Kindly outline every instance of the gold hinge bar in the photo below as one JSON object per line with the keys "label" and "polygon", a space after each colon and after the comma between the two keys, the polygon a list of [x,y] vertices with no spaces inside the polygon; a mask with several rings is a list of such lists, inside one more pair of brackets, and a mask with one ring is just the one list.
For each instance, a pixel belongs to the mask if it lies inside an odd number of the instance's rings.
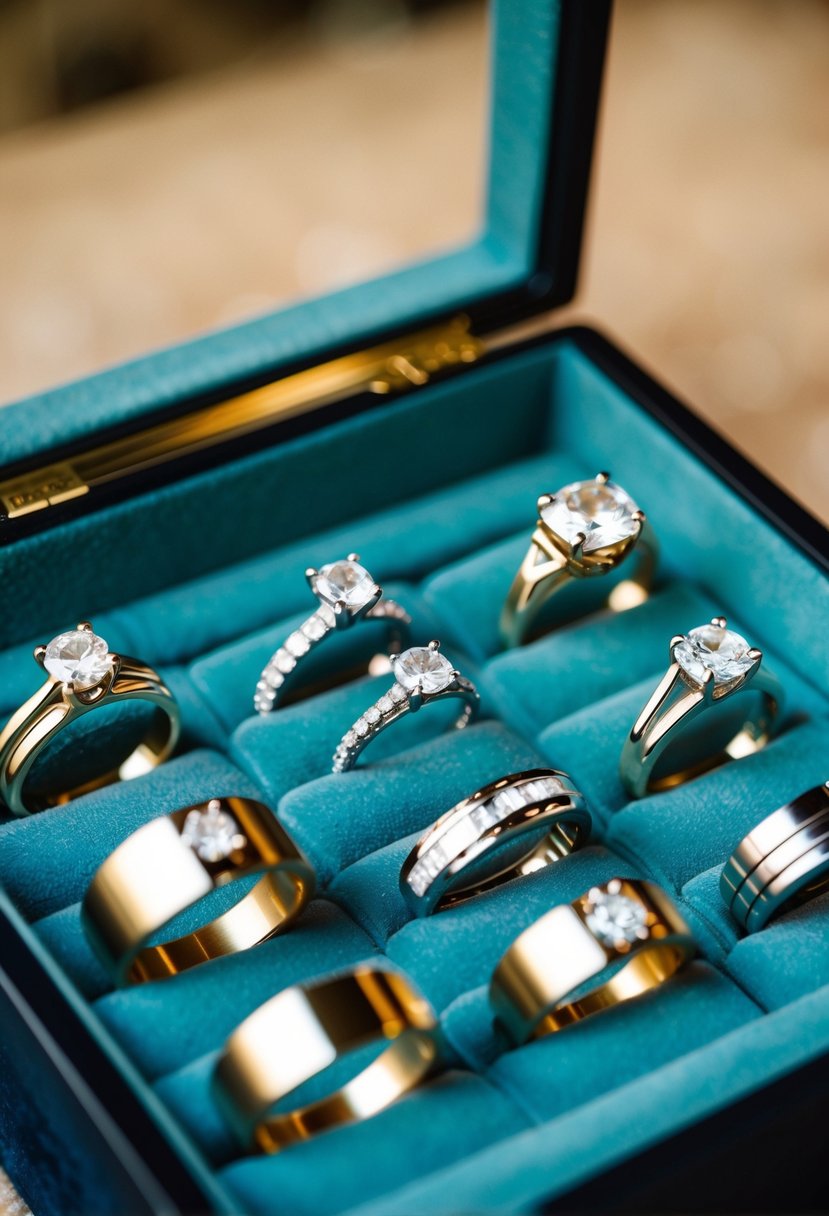
{"label": "gold hinge bar", "polygon": [[286,419],[363,392],[388,393],[426,384],[432,375],[457,364],[474,362],[484,353],[484,344],[470,333],[468,318],[461,316],[448,323],[376,347],[356,352],[295,374],[252,391],[82,452],[66,461],[43,467],[0,484],[0,505],[9,519],[29,514],[85,494],[92,488],[250,433]]}

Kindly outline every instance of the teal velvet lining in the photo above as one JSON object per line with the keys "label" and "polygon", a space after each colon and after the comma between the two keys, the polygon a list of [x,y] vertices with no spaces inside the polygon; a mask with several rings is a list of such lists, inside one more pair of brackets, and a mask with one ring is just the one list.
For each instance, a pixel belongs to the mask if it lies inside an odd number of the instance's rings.
{"label": "teal velvet lining", "polygon": [[[29,648],[74,620],[90,616],[111,645],[158,665],[182,704],[184,737],[180,754],[156,772],[30,819],[0,823],[0,883],[71,986],[103,1041],[113,1043],[194,1152],[205,1154],[231,1211],[308,1213],[525,1209],[829,1046],[829,899],[794,910],[753,938],[741,938],[718,894],[719,869],[742,835],[768,812],[820,780],[829,742],[828,664],[823,634],[812,627],[829,605],[827,587],[813,567],[565,341],[552,342],[414,396],[14,547],[15,566],[3,565],[0,703],[6,712],[32,692],[39,679]],[[368,958],[379,952],[411,974],[438,1011],[451,1070],[382,1115],[270,1159],[243,1159],[212,1100],[209,1075],[226,1034],[252,1009],[285,986]],[[220,793],[264,799],[315,863],[320,893],[291,930],[254,950],[163,982],[115,992],[83,937],[78,906],[96,866],[128,833],[155,816]],[[512,1051],[492,1025],[486,997],[491,969],[517,933],[550,908],[617,874],[654,877],[676,897],[699,942],[701,958],[662,990],[544,1042]],[[462,733],[449,732],[447,707],[431,707],[380,737],[353,773],[331,775],[330,757],[344,730],[390,684],[390,676],[361,677],[259,718],[250,713],[255,678],[277,643],[314,607],[302,571],[353,550],[412,615],[416,643],[439,635],[446,653],[482,689],[483,720]],[[667,663],[669,636],[722,611],[760,647],[787,691],[784,728],[765,751],[631,804],[618,782],[618,757],[626,733]],[[657,589],[649,602],[621,616],[598,612],[511,654],[500,652],[497,613],[533,527],[537,493],[607,466],[649,514],[664,551]],[[550,763],[569,772],[594,815],[594,841],[567,860],[425,920],[412,920],[398,890],[399,866],[423,829],[458,800],[503,773]],[[319,669],[358,667],[375,649],[383,631],[363,625],[319,647]],[[58,593],[41,572],[68,540],[80,558]],[[399,454],[422,449],[421,436],[441,436],[431,461],[409,465]],[[85,600],[88,580],[98,573],[95,604]],[[230,505],[206,523],[206,503]],[[330,490],[316,498],[307,489],[324,481]]]}

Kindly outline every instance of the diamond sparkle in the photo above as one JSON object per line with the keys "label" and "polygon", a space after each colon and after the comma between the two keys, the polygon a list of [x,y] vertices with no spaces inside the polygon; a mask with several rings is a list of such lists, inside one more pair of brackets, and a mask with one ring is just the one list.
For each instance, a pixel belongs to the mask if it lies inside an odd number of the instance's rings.
{"label": "diamond sparkle", "polygon": [[454,680],[454,670],[450,662],[436,649],[429,647],[416,647],[403,651],[394,662],[394,674],[398,682],[406,691],[411,692],[419,687],[425,693],[432,694],[442,691]]}
{"label": "diamond sparkle", "polygon": [[315,590],[330,606],[342,601],[353,611],[364,607],[375,595],[375,583],[368,571],[355,560],[349,559],[323,565],[319,570],[314,583]]}
{"label": "diamond sparkle", "polygon": [[108,644],[103,638],[86,629],[77,629],[60,634],[48,643],[42,664],[50,675],[66,683],[71,683],[76,690],[88,690],[98,684],[112,669],[112,664],[108,656]]}
{"label": "diamond sparkle", "polygon": [[582,552],[589,553],[617,543],[634,535],[641,525],[635,515],[639,509],[634,501],[623,488],[612,482],[597,478],[568,484],[556,493],[553,502],[540,508],[541,520],[558,536],[572,546],[581,533],[585,536]]}
{"label": "diamond sparkle", "polygon": [[692,629],[674,649],[673,657],[682,670],[698,685],[702,684],[708,671],[712,672],[715,685],[722,687],[733,685],[752,667],[754,660],[749,654],[749,643],[740,634],[714,622]]}
{"label": "diamond sparkle", "polygon": [[232,815],[223,810],[219,799],[211,799],[205,809],[195,808],[186,815],[180,837],[197,855],[201,860],[214,863],[225,859],[237,849],[243,847],[246,841]]}
{"label": "diamond sparkle", "polygon": [[619,942],[633,943],[641,940],[647,933],[647,912],[643,905],[624,895],[615,891],[597,888],[590,891],[590,910],[586,913],[585,922],[590,930],[598,940],[607,946],[612,946]]}

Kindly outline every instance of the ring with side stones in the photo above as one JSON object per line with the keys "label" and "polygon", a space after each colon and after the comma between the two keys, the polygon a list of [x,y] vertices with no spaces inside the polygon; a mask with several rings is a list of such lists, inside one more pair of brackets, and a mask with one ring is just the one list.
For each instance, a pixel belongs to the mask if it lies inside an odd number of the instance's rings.
{"label": "ring with side stones", "polygon": [[503,645],[514,648],[526,641],[548,601],[578,580],[607,576],[625,563],[631,574],[612,589],[605,603],[616,612],[641,604],[649,595],[657,554],[657,544],[644,514],[625,490],[611,481],[608,473],[599,473],[595,479],[569,484],[554,494],[541,494],[537,503],[539,516],[529,549],[512,584],[501,614],[500,629]]}
{"label": "ring with side stones", "polygon": [[480,697],[473,683],[461,675],[439,651],[440,642],[432,640],[427,647],[414,647],[391,657],[395,684],[361,715],[340,741],[333,758],[333,773],[345,772],[354,767],[361,752],[384,730],[406,714],[416,712],[422,707],[447,698],[459,698],[466,703],[453,725],[455,729],[463,729],[476,718],[479,709]]}
{"label": "ring with side stones", "polygon": [[[255,1151],[273,1153],[335,1127],[372,1117],[418,1086],[438,1060],[437,1020],[431,1007],[404,974],[366,964],[342,974],[285,989],[249,1015],[228,1038],[212,1077],[215,1096],[242,1145]],[[296,1109],[286,1109],[285,1099],[340,1058],[373,1043],[379,1044],[380,1053],[340,1089]]]}
{"label": "ring with side stones", "polygon": [[[91,944],[118,984],[127,985],[169,977],[218,957],[240,952],[264,941],[289,927],[313,895],[315,884],[314,869],[265,805],[244,797],[224,797],[182,809],[150,821],[128,836],[97,869],[82,903],[82,922]],[[162,942],[156,940],[164,925],[219,887],[258,874],[263,876],[228,910],[187,935]]]}
{"label": "ring with side stones", "polygon": [[732,914],[741,926],[750,933],[763,929],[770,920],[784,911],[814,898],[829,889],[829,781],[805,792],[761,821],[739,844],[724,867],[720,880],[720,891]]}
{"label": "ring with side stones", "polygon": [[312,591],[319,602],[318,608],[285,641],[274,653],[261,673],[254,695],[254,707],[257,712],[267,715],[285,701],[286,691],[297,686],[295,673],[301,666],[301,660],[332,632],[346,629],[363,620],[388,622],[387,650],[389,654],[398,653],[408,640],[411,616],[393,600],[382,598],[382,589],[360,563],[358,554],[351,553],[347,559],[323,565],[320,569],[308,568],[305,573]]}
{"label": "ring with side stones", "polygon": [[[619,771],[626,791],[633,798],[678,785],[730,759],[740,758],[758,751],[770,738],[782,706],[783,694],[778,680],[762,665],[762,652],[750,646],[743,636],[727,628],[725,617],[716,617],[708,624],[696,627],[687,634],[674,636],[670,643],[670,666],[638,717],[623,748]],[[686,758],[683,766],[666,773],[654,771],[663,752],[679,740],[693,719],[714,711],[721,716],[731,697],[749,691],[759,694],[756,710],[733,723],[730,713],[722,719],[732,737],[720,749],[707,748],[703,757]]]}
{"label": "ring with side stones", "polygon": [[[485,786],[442,815],[422,837],[406,859],[400,874],[400,889],[411,910],[419,917],[453,905],[521,875],[528,874],[568,855],[587,841],[591,830],[591,816],[567,774],[549,768],[513,773]],[[517,859],[513,851],[520,840],[524,844]],[[505,866],[504,850],[513,855]],[[534,837],[528,849],[527,836]]]}
{"label": "ring with side stones", "polygon": [[[695,954],[695,943],[686,924],[665,892],[652,882],[617,878],[592,888],[573,903],[556,906],[519,935],[500,960],[492,976],[489,993],[494,1015],[517,1045],[556,1032],[591,1015],[638,996],[670,979]],[[596,987],[586,987],[595,976],[600,978]],[[607,968],[613,968],[606,979],[603,974]]]}
{"label": "ring with side stones", "polygon": [[[12,813],[20,817],[45,808],[64,804],[79,795],[112,782],[141,776],[165,760],[173,751],[180,733],[180,711],[174,696],[154,670],[138,660],[109,651],[106,641],[94,632],[89,622],[82,622],[75,628],[34,649],[34,657],[49,678],[12,716],[0,734],[0,797]],[[95,708],[137,701],[148,702],[155,710],[141,741],[119,765],[87,778],[67,790],[33,792],[25,788],[34,764],[61,731]]]}

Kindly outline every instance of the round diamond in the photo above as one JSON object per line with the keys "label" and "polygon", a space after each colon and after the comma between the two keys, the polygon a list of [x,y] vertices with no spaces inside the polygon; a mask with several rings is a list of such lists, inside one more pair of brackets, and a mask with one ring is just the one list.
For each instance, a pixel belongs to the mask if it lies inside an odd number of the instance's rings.
{"label": "round diamond", "polygon": [[586,924],[597,939],[609,947],[620,941],[632,943],[642,939],[642,930],[646,928],[647,913],[643,905],[622,894],[604,891],[598,889],[590,892],[590,910],[585,917]]}
{"label": "round diamond", "polygon": [[437,650],[430,647],[415,647],[402,652],[394,663],[394,673],[397,680],[406,690],[412,691],[420,687],[424,693],[436,693],[447,687],[454,678],[454,671],[450,662]]}
{"label": "round diamond", "polygon": [[754,660],[749,655],[749,644],[741,635],[718,624],[710,623],[691,630],[674,649],[672,656],[685,673],[697,684],[702,684],[707,671],[712,671],[715,685],[722,686],[732,684],[741,678],[753,664]]}
{"label": "round diamond", "polygon": [[599,478],[570,484],[557,492],[553,502],[542,507],[540,513],[542,520],[556,535],[570,544],[574,544],[577,536],[584,533],[583,553],[591,552],[617,543],[634,535],[640,526],[639,522],[634,516],[639,509],[633,499],[617,484]]}
{"label": "round diamond", "polygon": [[222,809],[219,801],[214,799],[209,802],[206,809],[195,808],[189,812],[184,821],[181,834],[182,840],[203,860],[209,862],[217,862],[225,859],[245,842],[233,817]]}
{"label": "round diamond", "polygon": [[343,560],[322,566],[317,575],[314,586],[317,593],[331,605],[342,601],[350,608],[354,610],[361,608],[373,598],[375,583],[368,571],[355,560]]}
{"label": "round diamond", "polygon": [[113,668],[108,656],[108,643],[90,630],[76,629],[59,635],[47,644],[43,664],[48,673],[57,679],[73,685],[76,690],[87,690],[98,684]]}

